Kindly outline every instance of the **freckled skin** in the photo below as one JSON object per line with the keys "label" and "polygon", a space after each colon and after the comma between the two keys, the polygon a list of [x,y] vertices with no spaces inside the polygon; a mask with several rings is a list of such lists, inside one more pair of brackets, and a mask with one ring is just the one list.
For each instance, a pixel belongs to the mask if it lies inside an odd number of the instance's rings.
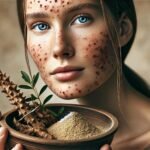
{"label": "freckled skin", "polygon": [[[81,1],[69,0],[48,0],[42,1],[27,0],[27,13],[38,12],[45,12],[49,14],[49,19],[43,21],[49,23],[53,26],[48,30],[38,34],[31,30],[27,28],[28,34],[27,41],[28,45],[28,49],[41,74],[42,77],[51,90],[59,96],[65,99],[69,99],[81,97],[86,95],[102,85],[111,75],[115,69],[112,64],[114,64],[115,60],[115,56],[113,50],[108,34],[106,25],[102,15],[99,14],[98,10],[92,11],[94,10],[84,10],[84,13],[89,13],[96,16],[94,22],[88,25],[74,24],[69,24],[69,23],[73,21],[74,14],[67,14],[67,9],[75,5],[82,3],[90,2],[99,5],[98,1],[88,0]],[[76,78],[72,80],[64,82],[58,81],[53,74],[51,76],[51,72],[58,67],[67,65],[83,67],[84,69],[80,75]],[[71,56],[64,55],[66,51],[72,54]],[[79,15],[83,12],[81,11],[75,14]],[[66,14],[70,19],[66,21]],[[47,9],[43,6],[47,6]],[[66,22],[69,22],[67,25]]]}

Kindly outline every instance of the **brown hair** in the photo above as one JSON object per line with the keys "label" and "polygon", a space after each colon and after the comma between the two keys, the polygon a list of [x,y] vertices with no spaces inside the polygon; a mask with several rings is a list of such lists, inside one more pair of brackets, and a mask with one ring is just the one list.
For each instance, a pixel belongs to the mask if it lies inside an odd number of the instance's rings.
{"label": "brown hair", "polygon": [[[134,5],[133,0],[104,0],[104,3],[103,2],[103,0],[99,0],[104,8],[103,4],[104,4],[106,4],[114,18],[117,20],[118,20],[123,13],[126,13],[132,24],[133,28],[133,34],[131,38],[127,44],[125,46],[121,47],[120,46],[121,54],[121,58],[119,58],[123,61],[120,63],[124,62],[125,59],[130,49],[135,38],[137,27],[137,21],[135,9]],[[123,71],[127,79],[134,87],[135,88],[143,93],[149,97],[150,97],[150,87],[134,72],[123,63]],[[24,4],[24,0],[17,0],[17,9],[19,21],[22,32],[24,36],[25,42],[25,47],[26,45],[26,36],[25,23]],[[108,24],[108,28],[111,32],[111,25],[106,19],[107,26]],[[106,18],[110,16],[107,16],[107,11],[106,13],[104,9],[104,17]],[[28,65],[29,71],[31,73],[30,69],[29,64]],[[26,57],[27,55],[27,50],[26,52]],[[28,60],[26,62],[29,63]],[[28,59],[27,57],[25,58]],[[112,34],[111,35],[112,37]],[[112,38],[113,40],[113,37]]]}

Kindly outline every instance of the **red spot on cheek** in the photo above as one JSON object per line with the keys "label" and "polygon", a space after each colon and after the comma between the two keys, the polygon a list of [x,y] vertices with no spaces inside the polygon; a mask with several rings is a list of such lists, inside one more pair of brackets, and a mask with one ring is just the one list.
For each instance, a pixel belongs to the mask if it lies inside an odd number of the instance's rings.
{"label": "red spot on cheek", "polygon": [[46,10],[50,7],[47,5],[45,5],[44,8]]}
{"label": "red spot on cheek", "polygon": [[76,87],[76,91],[79,93],[83,92],[77,88]]}
{"label": "red spot on cheek", "polygon": [[65,95],[67,94],[65,92],[61,92]]}
{"label": "red spot on cheek", "polygon": [[96,70],[96,75],[100,76],[99,75],[101,74],[97,71]]}
{"label": "red spot on cheek", "polygon": [[71,96],[74,96],[73,92],[72,94],[71,92]]}
{"label": "red spot on cheek", "polygon": [[99,56],[95,54],[94,53],[93,58],[95,58],[99,57]]}
{"label": "red spot on cheek", "polygon": [[44,60],[45,62],[47,59],[47,57],[45,57]]}
{"label": "red spot on cheek", "polygon": [[94,85],[95,84],[97,87],[99,85],[98,81],[95,81]]}
{"label": "red spot on cheek", "polygon": [[82,38],[85,40],[87,40],[87,37]]}

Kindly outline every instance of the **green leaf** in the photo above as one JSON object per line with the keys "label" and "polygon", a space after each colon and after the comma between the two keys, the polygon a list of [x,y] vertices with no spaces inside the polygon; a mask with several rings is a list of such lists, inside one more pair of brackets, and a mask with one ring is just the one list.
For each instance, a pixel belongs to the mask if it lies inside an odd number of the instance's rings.
{"label": "green leaf", "polygon": [[32,86],[35,87],[36,84],[39,78],[39,73],[37,73],[37,74],[33,76]]}
{"label": "green leaf", "polygon": [[51,99],[53,95],[48,95],[50,96],[47,96],[43,102],[43,106],[44,105]]}
{"label": "green leaf", "polygon": [[19,88],[26,89],[31,89],[33,88],[27,85],[19,85]]}
{"label": "green leaf", "polygon": [[49,110],[51,114],[55,117],[58,117],[58,114],[51,110]]}
{"label": "green leaf", "polygon": [[58,115],[62,114],[64,111],[64,107],[61,107],[58,112]]}
{"label": "green leaf", "polygon": [[36,100],[37,98],[35,95],[31,94],[31,98],[32,100]]}
{"label": "green leaf", "polygon": [[41,89],[39,95],[40,95],[45,91],[48,86],[46,85],[44,85]]}
{"label": "green leaf", "polygon": [[30,77],[29,76],[26,72],[22,71],[21,70],[22,77],[24,80],[25,81],[28,83],[31,83]]}

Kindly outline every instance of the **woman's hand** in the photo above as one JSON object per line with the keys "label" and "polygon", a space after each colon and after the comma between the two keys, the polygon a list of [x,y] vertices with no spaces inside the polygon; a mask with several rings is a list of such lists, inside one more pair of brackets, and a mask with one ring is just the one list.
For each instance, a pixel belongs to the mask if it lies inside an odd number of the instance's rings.
{"label": "woman's hand", "polygon": [[104,146],[99,149],[101,150],[112,150],[112,148],[107,144],[105,145]]}
{"label": "woman's hand", "polygon": [[[5,146],[8,134],[8,130],[6,128],[2,127],[0,127],[0,150],[5,150]],[[21,144],[17,144],[12,150],[23,150],[23,148]],[[109,145],[105,145],[101,148],[99,149],[101,150],[112,150],[110,146]]]}
{"label": "woman's hand", "polygon": [[[6,128],[2,127],[0,127],[0,150],[5,150],[5,146],[8,134],[8,130]],[[23,150],[23,147],[19,144],[18,144],[11,150]]]}

